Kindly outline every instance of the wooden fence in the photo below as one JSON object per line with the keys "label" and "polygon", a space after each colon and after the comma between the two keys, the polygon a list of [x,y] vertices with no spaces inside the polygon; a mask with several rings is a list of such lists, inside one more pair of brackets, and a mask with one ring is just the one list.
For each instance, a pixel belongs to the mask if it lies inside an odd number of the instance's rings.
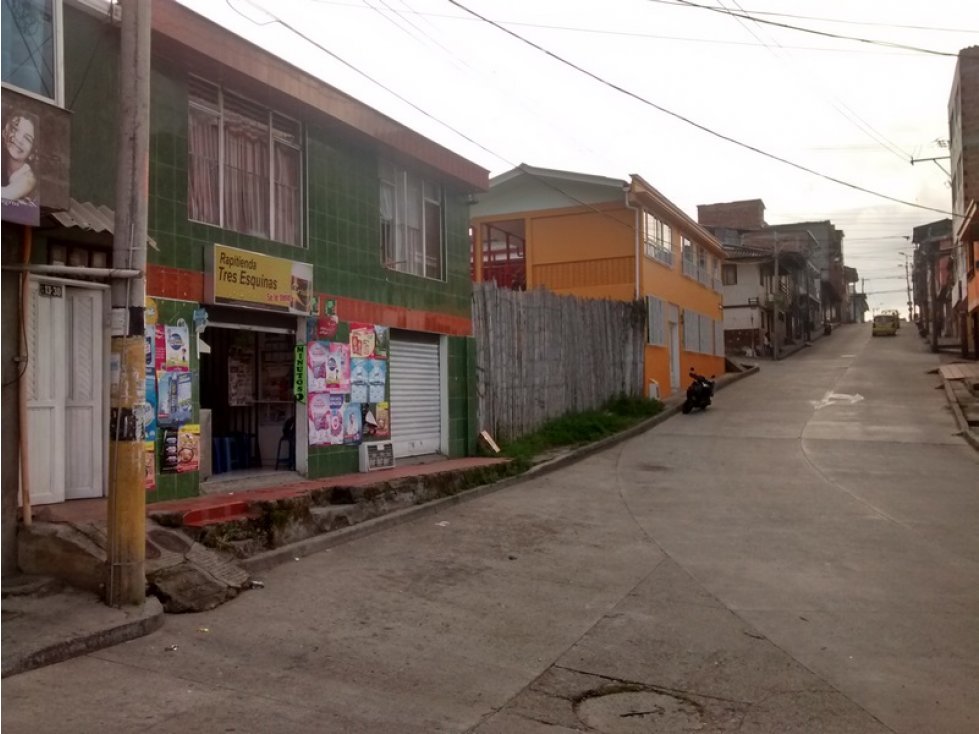
{"label": "wooden fence", "polygon": [[473,284],[473,326],[476,343],[476,364],[480,430],[488,430],[493,437],[504,441],[533,431],[548,420],[572,412],[596,408],[618,394],[641,395],[643,391],[643,366],[645,341],[645,311],[642,303],[587,299],[558,295],[542,289],[526,292],[499,289],[492,283]]}

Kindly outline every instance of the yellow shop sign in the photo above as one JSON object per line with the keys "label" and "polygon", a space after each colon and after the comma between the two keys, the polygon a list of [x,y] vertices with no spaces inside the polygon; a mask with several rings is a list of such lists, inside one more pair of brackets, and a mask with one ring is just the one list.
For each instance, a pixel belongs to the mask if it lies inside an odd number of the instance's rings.
{"label": "yellow shop sign", "polygon": [[215,244],[210,275],[212,303],[242,305],[303,315],[311,313],[312,300],[312,265],[270,256],[236,248]]}

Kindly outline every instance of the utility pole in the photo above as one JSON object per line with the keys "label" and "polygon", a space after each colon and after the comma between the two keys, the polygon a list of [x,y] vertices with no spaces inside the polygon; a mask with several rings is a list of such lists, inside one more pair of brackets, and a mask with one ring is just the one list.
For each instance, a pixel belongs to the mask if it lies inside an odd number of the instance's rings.
{"label": "utility pole", "polygon": [[928,292],[929,306],[929,312],[931,324],[930,344],[932,353],[938,353],[938,316],[936,282],[936,252],[937,246],[933,243],[929,243],[928,260],[928,280],[929,288]]}
{"label": "utility pole", "polygon": [[773,239],[774,269],[773,290],[774,288],[773,301],[772,348],[773,361],[777,361],[779,357],[778,336],[778,308],[780,291],[779,274],[779,256],[777,230],[773,230]]}
{"label": "utility pole", "polygon": [[119,270],[136,271],[136,277],[114,278],[112,282],[112,328],[111,351],[112,369],[108,517],[108,576],[106,586],[106,603],[112,606],[142,605],[145,601],[145,508],[143,431],[141,413],[145,397],[145,354],[144,313],[148,199],[151,9],[151,0],[121,0],[121,36],[119,105],[120,117],[116,186],[116,209],[113,248],[113,268]]}
{"label": "utility pole", "polygon": [[909,323],[913,323],[913,303],[911,287],[910,275],[908,257],[905,253],[905,267],[906,277],[907,293],[908,319]]}

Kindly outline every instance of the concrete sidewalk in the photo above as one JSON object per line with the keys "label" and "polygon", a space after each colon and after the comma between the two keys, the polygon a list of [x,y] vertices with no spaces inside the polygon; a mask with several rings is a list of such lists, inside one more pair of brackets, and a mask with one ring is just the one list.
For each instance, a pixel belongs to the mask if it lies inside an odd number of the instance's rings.
{"label": "concrete sidewalk", "polygon": [[149,597],[141,608],[117,609],[105,606],[95,594],[68,587],[52,579],[21,576],[4,581],[2,604],[2,677],[6,677],[98,650],[149,634],[162,626],[164,619],[163,607],[156,598]]}
{"label": "concrete sidewalk", "polygon": [[953,360],[943,359],[943,363],[937,370],[942,379],[942,385],[951,410],[963,437],[971,447],[979,452],[979,389],[979,363],[966,361],[957,359]]}

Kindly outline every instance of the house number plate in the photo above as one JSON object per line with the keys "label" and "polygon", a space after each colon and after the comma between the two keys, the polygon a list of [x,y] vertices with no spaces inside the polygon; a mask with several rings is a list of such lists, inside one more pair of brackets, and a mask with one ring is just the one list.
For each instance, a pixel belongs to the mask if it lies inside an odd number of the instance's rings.
{"label": "house number plate", "polygon": [[62,298],[64,294],[63,285],[46,283],[39,283],[39,293],[41,296],[53,298]]}

